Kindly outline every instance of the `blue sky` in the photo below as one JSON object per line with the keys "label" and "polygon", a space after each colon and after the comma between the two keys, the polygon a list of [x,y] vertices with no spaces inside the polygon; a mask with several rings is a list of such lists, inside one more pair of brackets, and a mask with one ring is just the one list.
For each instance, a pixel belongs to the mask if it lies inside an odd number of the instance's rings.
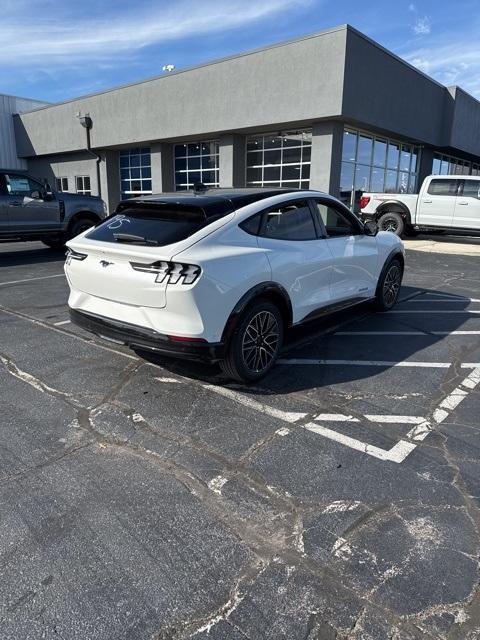
{"label": "blue sky", "polygon": [[437,0],[419,0],[415,2],[367,0],[190,0],[75,0],[1,0],[0,41],[0,92],[55,102],[161,74],[163,64],[174,63],[177,69],[348,23],[407,60],[444,84],[458,84],[480,99],[480,15],[478,0],[459,0],[452,2]]}

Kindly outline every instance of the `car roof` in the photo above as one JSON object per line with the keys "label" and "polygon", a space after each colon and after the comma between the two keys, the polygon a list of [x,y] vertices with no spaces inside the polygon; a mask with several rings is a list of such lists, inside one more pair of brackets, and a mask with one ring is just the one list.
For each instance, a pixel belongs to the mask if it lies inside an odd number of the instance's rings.
{"label": "car roof", "polygon": [[303,193],[309,190],[304,190],[288,188],[238,188],[222,189],[217,188],[199,192],[190,191],[148,195],[122,201],[116,211],[136,206],[145,210],[149,206],[156,209],[175,204],[177,208],[188,210],[202,210],[207,220],[224,216],[247,205],[273,196]]}

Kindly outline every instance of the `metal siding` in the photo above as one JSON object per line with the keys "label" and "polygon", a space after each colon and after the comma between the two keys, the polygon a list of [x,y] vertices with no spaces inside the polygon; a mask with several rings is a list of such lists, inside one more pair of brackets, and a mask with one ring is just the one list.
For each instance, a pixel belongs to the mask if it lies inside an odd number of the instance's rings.
{"label": "metal siding", "polygon": [[34,100],[5,95],[0,95],[0,167],[18,169],[27,169],[27,164],[25,160],[18,158],[16,146],[14,129],[13,114],[37,108],[46,105],[46,103]]}

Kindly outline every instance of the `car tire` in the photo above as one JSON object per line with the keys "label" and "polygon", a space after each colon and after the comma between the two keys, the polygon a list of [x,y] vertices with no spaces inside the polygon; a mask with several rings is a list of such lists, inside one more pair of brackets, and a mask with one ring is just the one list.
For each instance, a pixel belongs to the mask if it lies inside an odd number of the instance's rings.
{"label": "car tire", "polygon": [[264,377],[274,365],[282,348],[284,333],[284,323],[282,315],[278,307],[268,300],[260,299],[248,307],[241,316],[229,341],[225,358],[220,363],[221,369],[229,378],[241,382],[255,382]]}
{"label": "car tire", "polygon": [[94,226],[95,222],[88,218],[79,218],[73,222],[73,224],[69,227],[68,234],[68,239],[72,239],[87,229]]}
{"label": "car tire", "polygon": [[398,236],[402,235],[405,229],[405,223],[400,213],[394,212],[387,212],[378,217],[377,224],[380,231],[388,231],[394,233]]}
{"label": "car tire", "polygon": [[403,273],[403,267],[400,260],[396,259],[391,260],[383,271],[378,282],[374,304],[377,311],[388,311],[393,308],[397,301],[402,281]]}

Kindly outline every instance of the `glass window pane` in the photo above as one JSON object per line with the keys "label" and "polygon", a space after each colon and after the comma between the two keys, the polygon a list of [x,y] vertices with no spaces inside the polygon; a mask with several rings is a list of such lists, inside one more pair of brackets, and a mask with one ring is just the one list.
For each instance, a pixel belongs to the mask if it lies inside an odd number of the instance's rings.
{"label": "glass window pane", "polygon": [[398,187],[399,193],[408,193],[409,174],[405,172],[400,172],[399,175]]}
{"label": "glass window pane", "polygon": [[130,155],[130,166],[132,167],[136,167],[140,166],[140,156],[138,155]]}
{"label": "glass window pane", "polygon": [[140,178],[140,169],[138,168],[136,169],[131,169],[130,172],[130,177],[135,179]]}
{"label": "glass window pane", "polygon": [[185,144],[176,144],[174,148],[175,152],[175,156],[176,158],[181,157],[183,157],[187,155],[187,145]]}
{"label": "glass window pane", "polygon": [[186,170],[187,165],[187,161],[186,158],[179,158],[175,159],[175,170],[177,171]]}
{"label": "glass window pane", "polygon": [[387,170],[386,175],[385,188],[385,192],[390,193],[396,193],[397,191],[397,171]]}
{"label": "glass window pane", "polygon": [[311,148],[309,145],[308,147],[304,146],[302,149],[302,161],[305,162],[310,162],[311,160]]}
{"label": "glass window pane", "polygon": [[264,236],[268,238],[282,240],[296,241],[315,240],[316,236],[315,228],[309,205],[305,202],[300,202],[279,208],[268,213]]}
{"label": "glass window pane", "polygon": [[432,179],[429,185],[428,190],[428,194],[442,196],[456,196],[458,190],[459,180],[451,179]]}
{"label": "glass window pane", "polygon": [[120,156],[120,167],[128,167],[129,165],[129,155],[123,154],[123,152]]}
{"label": "glass window pane", "polygon": [[417,193],[417,185],[418,175],[416,174],[410,174],[409,183],[408,193]]}
{"label": "glass window pane", "polygon": [[374,167],[372,170],[370,185],[370,190],[373,192],[384,192],[385,170],[381,168]]}
{"label": "glass window pane", "polygon": [[258,182],[262,180],[262,168],[247,168],[247,182]]}
{"label": "glass window pane", "polygon": [[187,145],[188,151],[188,156],[193,156],[200,155],[200,144],[198,143],[191,143]]}
{"label": "glass window pane", "polygon": [[370,165],[372,161],[372,154],[373,142],[372,138],[367,137],[361,135],[359,138],[357,156],[357,162],[367,165]]}
{"label": "glass window pane", "polygon": [[287,148],[283,150],[283,163],[299,163],[301,160],[301,148],[291,148],[289,149]]}
{"label": "glass window pane", "polygon": [[369,191],[369,183],[370,167],[365,165],[356,165],[355,178],[355,191]]}
{"label": "glass window pane", "polygon": [[387,144],[385,140],[376,139],[374,142],[374,147],[373,164],[380,167],[385,167],[386,163]]}
{"label": "glass window pane", "polygon": [[276,150],[272,151],[265,151],[264,154],[264,163],[265,165],[274,164],[280,164],[281,162],[281,151],[279,150]]}
{"label": "glass window pane", "polygon": [[340,199],[348,206],[350,206],[351,200],[351,196],[354,174],[354,164],[352,163],[342,162],[341,170],[340,187]]}
{"label": "glass window pane", "polygon": [[418,171],[418,167],[419,151],[418,147],[414,147],[412,153],[412,157],[410,170],[412,173],[416,173]]}
{"label": "glass window pane", "polygon": [[280,167],[271,167],[265,166],[264,169],[264,181],[279,181],[280,179]]}
{"label": "glass window pane", "polygon": [[303,181],[305,180],[309,180],[310,176],[310,165],[308,164],[303,164],[302,166],[301,177]]}
{"label": "glass window pane", "polygon": [[187,166],[189,170],[196,169],[200,169],[201,160],[200,156],[195,156],[193,157],[189,156],[187,160]]}
{"label": "glass window pane", "polygon": [[409,172],[410,170],[411,152],[411,148],[408,146],[402,145],[402,148],[400,160],[400,170],[403,171]]}
{"label": "glass window pane", "polygon": [[144,178],[151,178],[151,169],[150,167],[146,167],[141,169],[141,177]]}
{"label": "glass window pane", "polygon": [[270,135],[266,135],[264,138],[264,148],[267,149],[280,149],[282,146],[282,137],[280,136]]}
{"label": "glass window pane", "polygon": [[259,137],[251,138],[247,141],[247,151],[251,151],[263,148],[263,138],[264,137],[260,136]]}
{"label": "glass window pane", "polygon": [[305,141],[305,136],[304,132],[298,132],[296,133],[288,133],[282,136],[283,138],[283,147],[292,147],[301,146]]}
{"label": "glass window pane", "polygon": [[142,190],[145,191],[151,191],[152,189],[152,184],[150,180],[142,180]]}
{"label": "glass window pane", "polygon": [[387,164],[388,168],[393,169],[398,168],[399,164],[399,160],[400,150],[399,145],[394,143],[390,142],[388,146],[388,151]]}
{"label": "glass window pane", "polygon": [[261,166],[263,163],[263,153],[262,151],[258,151],[256,152],[249,152],[247,155],[247,165],[250,166],[256,166],[254,165]]}
{"label": "glass window pane", "polygon": [[349,131],[344,131],[343,140],[342,160],[346,161],[355,161],[356,157],[357,134]]}
{"label": "glass window pane", "polygon": [[[282,180],[299,180],[301,176],[301,165],[289,165],[282,167]],[[268,171],[268,169],[265,170]]]}
{"label": "glass window pane", "polygon": [[440,172],[441,175],[448,175],[450,172],[450,164],[448,161],[448,160],[443,159],[441,163],[441,167]]}
{"label": "glass window pane", "polygon": [[141,157],[141,166],[150,166],[151,164],[150,154],[143,154]]}
{"label": "glass window pane", "polygon": [[435,156],[433,162],[432,170],[432,174],[433,174],[437,175],[441,173],[441,158]]}
{"label": "glass window pane", "polygon": [[478,199],[480,198],[479,194],[480,188],[480,181],[476,180],[465,180],[463,190],[463,196]]}

